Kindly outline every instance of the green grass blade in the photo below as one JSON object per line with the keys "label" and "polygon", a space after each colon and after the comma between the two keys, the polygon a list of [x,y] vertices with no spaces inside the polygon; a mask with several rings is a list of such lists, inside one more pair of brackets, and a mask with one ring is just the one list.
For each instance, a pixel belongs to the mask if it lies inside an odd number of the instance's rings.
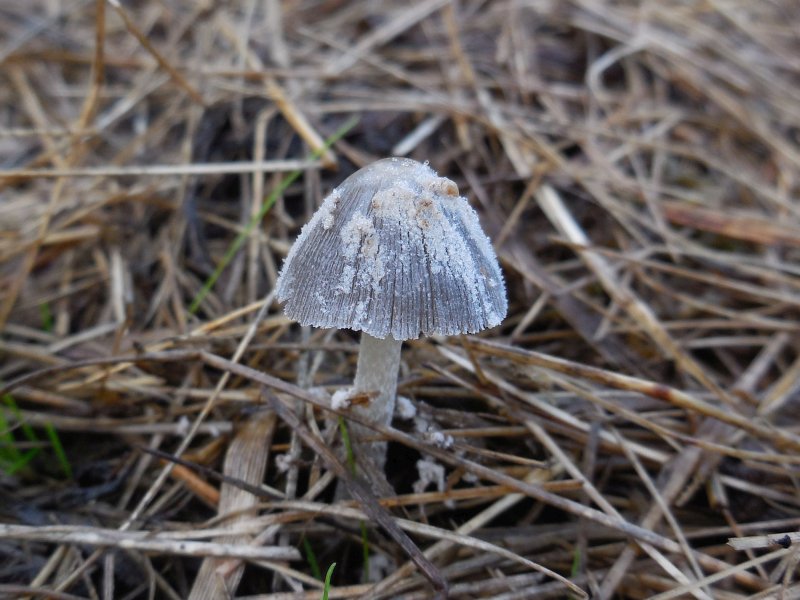
{"label": "green grass blade", "polygon": [[[338,420],[339,427],[346,453],[346,460],[348,467],[355,477],[357,468],[353,449],[347,426],[344,418],[340,416]],[[370,551],[368,537],[368,531],[364,521],[360,521],[360,526],[362,546],[363,572],[363,580],[366,582],[368,578],[370,561],[369,559]]]}
{"label": "green grass blade", "polygon": [[331,580],[336,564],[334,561],[329,567],[326,573],[323,592],[322,600],[328,600],[329,593],[331,585]]}
{"label": "green grass blade", "polygon": [[[192,315],[196,312],[207,295],[213,288],[221,274],[227,267],[244,244],[254,228],[258,225],[277,200],[280,195],[302,174],[302,170],[298,169],[289,173],[269,195],[258,214],[253,216],[240,234],[238,234],[213,272],[204,283],[201,289],[194,297],[188,309]],[[312,160],[318,158],[357,124],[359,118],[353,117],[332,134],[324,143],[322,147],[313,152],[310,156]]]}
{"label": "green grass blade", "polygon": [[[19,470],[32,461],[40,452],[42,448],[34,448],[22,454],[15,446],[16,441],[11,431],[11,427],[5,412],[7,409],[19,424],[19,429],[29,442],[36,443],[40,441],[34,430],[25,420],[14,399],[10,394],[5,394],[2,399],[5,408],[0,407],[0,469],[10,474]],[[51,423],[45,423],[44,428],[51,446],[61,467],[67,478],[72,478],[72,469],[61,442],[55,429]]]}
{"label": "green grass blade", "polygon": [[302,543],[304,552],[312,572],[313,577],[320,580],[322,579],[321,571],[315,554],[307,538],[303,536]]}
{"label": "green grass blade", "polygon": [[8,460],[0,454],[0,469],[7,474],[12,475],[20,470],[30,463],[39,453],[41,449],[37,448],[29,450],[23,454],[19,454],[14,460]]}
{"label": "green grass blade", "polygon": [[3,401],[15,418],[20,424],[20,428],[27,440],[31,442],[38,442],[39,439],[32,427],[27,423],[22,414],[14,399],[10,394],[3,395]]}
{"label": "green grass blade", "polygon": [[0,404],[0,469],[7,474],[11,475],[19,471],[32,461],[40,452],[41,448],[33,448],[23,453],[16,446],[16,440],[13,434],[11,424],[6,415],[6,410],[13,414],[15,418],[20,424],[20,429],[28,440],[32,442],[38,442],[34,430],[22,420],[20,411],[11,395],[3,395],[4,408]]}
{"label": "green grass blade", "polygon": [[39,310],[42,330],[48,332],[52,332],[54,328],[54,319],[52,311],[49,303],[45,302],[39,305]]}
{"label": "green grass blade", "polygon": [[58,461],[67,479],[72,479],[73,473],[70,462],[67,457],[62,444],[54,426],[47,421],[44,426],[49,440]]}
{"label": "green grass blade", "polygon": [[577,545],[574,551],[573,558],[570,575],[573,578],[578,576],[580,572],[582,562],[581,557],[581,553],[580,549]]}
{"label": "green grass blade", "polygon": [[363,572],[361,580],[365,583],[369,582],[370,559],[370,550],[368,538],[368,530],[365,522],[360,520],[359,524],[361,533],[362,551]]}

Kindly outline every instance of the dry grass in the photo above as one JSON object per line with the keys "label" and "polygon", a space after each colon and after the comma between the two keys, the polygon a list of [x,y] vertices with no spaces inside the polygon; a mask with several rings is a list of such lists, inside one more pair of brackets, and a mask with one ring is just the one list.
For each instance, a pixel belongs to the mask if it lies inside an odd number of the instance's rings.
{"label": "dry grass", "polygon": [[[800,598],[800,492],[800,9],[795,0],[750,1],[512,0],[152,2],[32,1],[0,5],[0,385],[4,385],[0,483],[0,595],[35,598],[321,598],[308,548],[323,572],[336,561],[331,598],[432,598],[446,585],[452,598],[721,598]],[[339,437],[326,394],[352,380],[357,338],[352,332],[303,330],[285,319],[269,293],[291,241],[327,192],[356,168],[393,153],[418,158],[454,180],[478,211],[505,268],[511,309],[503,326],[471,339],[421,339],[405,345],[400,391],[416,406],[417,415],[375,432],[391,440],[389,478],[397,494],[380,495],[342,465],[335,450]],[[193,315],[188,308],[230,245],[289,171],[303,172],[280,196]],[[360,121],[326,152],[322,142],[355,115]],[[333,502],[336,478],[348,480],[355,501]],[[362,534],[367,533],[371,572],[363,574]],[[431,430],[453,436],[448,448],[432,444]],[[14,473],[6,461],[39,452]],[[421,481],[416,462],[424,458],[432,481]],[[58,461],[59,441],[69,464]]]}

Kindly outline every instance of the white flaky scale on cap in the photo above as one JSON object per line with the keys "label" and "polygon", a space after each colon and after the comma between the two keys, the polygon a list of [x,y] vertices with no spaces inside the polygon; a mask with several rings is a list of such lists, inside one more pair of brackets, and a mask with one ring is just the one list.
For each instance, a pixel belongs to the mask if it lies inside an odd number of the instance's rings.
{"label": "white flaky scale on cap", "polygon": [[392,158],[375,162],[351,175],[326,200],[302,231],[291,250],[278,279],[277,298],[285,303],[285,314],[304,325],[361,330],[374,337],[402,340],[437,334],[446,335],[473,333],[499,324],[507,312],[505,286],[493,249],[481,228],[476,213],[459,194],[455,183],[438,175],[428,166],[410,159]]}
{"label": "white flaky scale on cap", "polygon": [[[329,195],[299,235],[284,264],[277,283],[276,294],[287,316],[305,325],[363,331],[353,394],[367,394],[374,398],[367,407],[352,408],[379,423],[389,425],[393,411],[402,340],[431,335],[450,335],[473,333],[499,324],[508,312],[504,280],[490,242],[480,226],[478,218],[453,181],[437,175],[428,165],[404,157],[380,160],[354,173]],[[382,468],[386,451],[373,452],[372,462]],[[353,427],[356,438],[371,433],[363,428]]]}

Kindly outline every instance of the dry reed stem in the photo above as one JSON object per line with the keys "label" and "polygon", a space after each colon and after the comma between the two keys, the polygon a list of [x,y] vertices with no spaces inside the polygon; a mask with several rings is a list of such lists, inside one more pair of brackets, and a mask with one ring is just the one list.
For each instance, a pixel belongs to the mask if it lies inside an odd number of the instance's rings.
{"label": "dry reed stem", "polygon": [[[249,420],[239,430],[229,446],[223,469],[223,474],[254,486],[259,486],[264,477],[271,439],[275,428],[275,414],[264,413]],[[194,599],[215,598],[234,592],[244,572],[244,565],[239,565],[232,569],[228,568],[223,576],[219,571],[223,565],[222,561],[206,559],[202,564],[195,579],[189,597]],[[218,515],[222,517],[230,513],[235,517],[225,520],[233,529],[238,522],[246,519],[257,510],[259,498],[251,493],[225,482],[222,487],[217,508]],[[214,541],[221,543],[247,546],[250,536],[230,535]]]}

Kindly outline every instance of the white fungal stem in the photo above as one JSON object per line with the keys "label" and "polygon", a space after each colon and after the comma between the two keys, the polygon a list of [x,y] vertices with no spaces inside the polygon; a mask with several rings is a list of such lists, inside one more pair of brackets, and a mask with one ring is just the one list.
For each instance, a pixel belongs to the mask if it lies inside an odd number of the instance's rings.
{"label": "white fungal stem", "polygon": [[[370,399],[367,404],[354,407],[354,411],[370,420],[382,425],[390,425],[394,409],[402,343],[390,336],[385,339],[378,339],[362,331],[353,395],[369,394]],[[378,443],[370,446],[360,445],[362,456],[366,448],[374,449],[374,452],[369,452],[373,463],[378,469],[382,470],[386,457],[386,443]],[[372,430],[357,426],[351,426],[355,439],[374,434]]]}

